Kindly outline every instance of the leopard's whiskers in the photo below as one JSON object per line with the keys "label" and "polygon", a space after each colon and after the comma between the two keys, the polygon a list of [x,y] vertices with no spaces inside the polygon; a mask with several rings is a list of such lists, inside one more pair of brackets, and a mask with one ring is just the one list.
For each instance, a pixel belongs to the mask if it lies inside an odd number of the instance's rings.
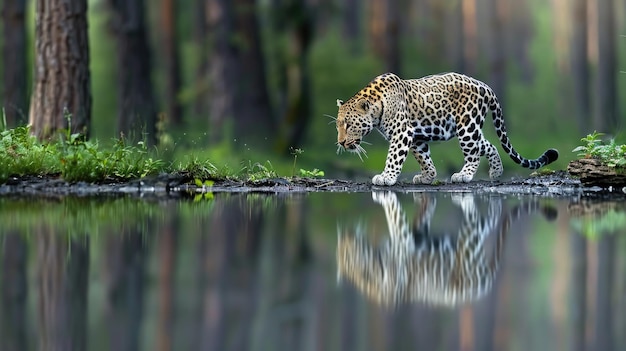
{"label": "leopard's whiskers", "polygon": [[355,150],[355,152],[358,156],[363,163],[364,161],[362,155],[368,158],[366,150],[359,144],[357,144]]}
{"label": "leopard's whiskers", "polygon": [[337,146],[337,150],[336,152],[338,155],[343,152],[344,148],[337,142],[335,143]]}

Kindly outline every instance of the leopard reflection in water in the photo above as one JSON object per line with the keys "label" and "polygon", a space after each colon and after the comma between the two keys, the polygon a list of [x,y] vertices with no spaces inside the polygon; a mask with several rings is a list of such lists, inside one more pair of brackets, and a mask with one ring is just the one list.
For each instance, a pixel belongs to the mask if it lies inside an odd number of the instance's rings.
{"label": "leopard reflection in water", "polygon": [[[489,198],[487,213],[480,214],[474,195],[466,193],[452,195],[452,202],[462,209],[463,217],[457,235],[430,235],[430,223],[436,207],[435,195],[427,193],[414,193],[416,213],[412,226],[408,223],[406,215],[394,192],[372,192],[373,200],[384,208],[389,235],[379,247],[373,247],[359,228],[354,235],[339,228],[337,250],[338,280],[346,279],[355,285],[359,291],[375,302],[385,305],[397,305],[407,302],[420,302],[432,305],[451,307],[480,299],[490,291],[497,272],[506,236],[511,224],[522,217],[540,210],[548,220],[557,216],[554,209],[542,206],[535,200],[523,202],[511,210],[506,210],[500,197]],[[489,234],[494,232],[498,235],[491,255],[487,255],[485,245]]]}

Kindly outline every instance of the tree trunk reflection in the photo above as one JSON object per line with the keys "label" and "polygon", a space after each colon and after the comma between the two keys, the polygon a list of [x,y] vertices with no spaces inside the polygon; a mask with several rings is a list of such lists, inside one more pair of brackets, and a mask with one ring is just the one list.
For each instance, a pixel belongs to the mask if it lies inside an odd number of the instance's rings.
{"label": "tree trunk reflection", "polygon": [[0,277],[0,350],[9,351],[19,351],[27,349],[26,334],[26,308],[27,290],[26,271],[27,247],[24,239],[19,233],[13,232],[8,232],[3,239],[4,243],[0,247],[1,266]]}
{"label": "tree trunk reflection", "polygon": [[146,250],[142,233],[133,229],[124,233],[111,233],[106,239],[106,248],[104,269],[106,292],[106,318],[109,331],[109,345],[111,350],[125,351],[138,350],[140,346],[141,326],[143,318],[144,285]]}
{"label": "tree trunk reflection", "polygon": [[39,323],[39,350],[85,350],[87,345],[87,286],[89,262],[89,256],[88,237],[77,233],[75,237],[69,237],[56,231],[50,227],[42,227],[38,229],[37,242],[37,257],[39,289],[38,317]]}

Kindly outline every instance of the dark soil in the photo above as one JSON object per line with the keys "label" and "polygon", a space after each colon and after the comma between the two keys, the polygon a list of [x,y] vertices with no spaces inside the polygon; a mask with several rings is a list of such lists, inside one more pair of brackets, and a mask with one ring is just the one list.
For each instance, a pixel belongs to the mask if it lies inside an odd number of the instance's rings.
{"label": "dark soil", "polygon": [[549,175],[533,176],[526,178],[512,178],[508,180],[490,181],[476,181],[461,184],[457,183],[443,182],[436,185],[416,185],[405,181],[389,187],[374,186],[369,182],[364,182],[334,179],[302,178],[287,179],[283,178],[273,178],[257,181],[215,180],[211,187],[198,187],[189,176],[182,174],[168,174],[128,181],[111,181],[99,184],[82,182],[70,183],[56,177],[15,177],[0,185],[0,196],[115,196],[122,195],[177,198],[192,197],[200,193],[242,192],[269,193],[345,192],[369,192],[373,190],[389,190],[403,192],[417,192],[428,191],[488,193],[509,194],[530,194],[551,197],[569,197],[573,196],[594,197],[625,197],[626,187],[604,186],[587,186],[575,178],[570,177],[564,170]]}

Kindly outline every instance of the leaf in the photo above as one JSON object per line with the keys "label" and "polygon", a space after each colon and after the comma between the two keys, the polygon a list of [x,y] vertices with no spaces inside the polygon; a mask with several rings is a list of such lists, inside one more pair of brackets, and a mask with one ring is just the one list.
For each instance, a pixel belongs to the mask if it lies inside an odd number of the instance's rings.
{"label": "leaf", "polygon": [[203,186],[203,182],[200,179],[196,178],[194,180],[195,184],[197,187],[201,187]]}

